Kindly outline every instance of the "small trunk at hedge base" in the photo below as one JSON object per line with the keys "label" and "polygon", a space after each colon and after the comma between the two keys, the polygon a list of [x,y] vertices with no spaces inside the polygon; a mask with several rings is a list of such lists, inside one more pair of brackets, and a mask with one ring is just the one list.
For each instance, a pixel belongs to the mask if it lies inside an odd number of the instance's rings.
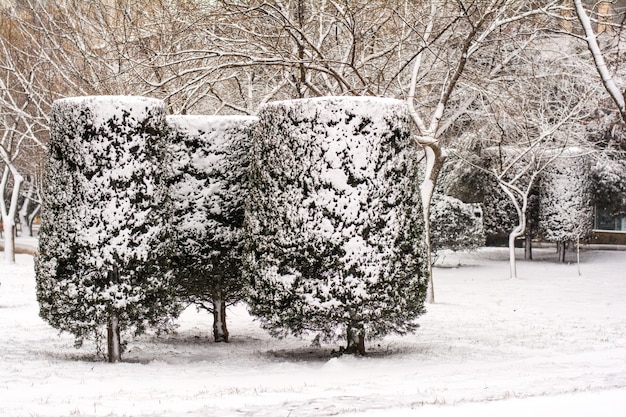
{"label": "small trunk at hedge base", "polygon": [[365,346],[365,333],[363,329],[353,328],[355,327],[349,327],[347,330],[347,346],[344,353],[349,354],[362,355],[366,355]]}
{"label": "small trunk at hedge base", "polygon": [[112,363],[116,363],[121,361],[121,343],[119,323],[116,313],[111,313],[108,323],[107,330],[108,361],[108,362]]}
{"label": "small trunk at hedge base", "polygon": [[559,241],[558,243],[557,241],[557,247],[559,262],[563,263],[565,262],[566,254],[567,242],[563,241]]}
{"label": "small trunk at hedge base", "polygon": [[528,227],[525,233],[525,244],[524,259],[527,260],[531,260],[533,259],[532,252],[532,233]]}
{"label": "small trunk at hedge base", "polygon": [[215,299],[213,302],[213,328],[214,342],[223,342],[227,343],[229,340],[229,335],[227,327],[226,318],[226,304],[223,300],[219,299]]}

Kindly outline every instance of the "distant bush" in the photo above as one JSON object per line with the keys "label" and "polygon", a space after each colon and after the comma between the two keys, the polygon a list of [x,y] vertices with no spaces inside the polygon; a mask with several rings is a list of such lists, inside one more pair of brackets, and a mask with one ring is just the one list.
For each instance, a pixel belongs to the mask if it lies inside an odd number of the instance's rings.
{"label": "distant bush", "polygon": [[485,244],[485,238],[482,220],[482,211],[477,204],[467,204],[453,197],[442,195],[435,195],[432,201],[430,210],[431,232],[431,247],[434,254],[441,250],[446,249],[457,251],[477,249]]}
{"label": "distant bush", "polygon": [[[575,148],[567,151],[548,168],[543,175],[540,191],[539,210],[539,228],[545,240],[563,245],[567,242],[587,237],[593,228],[593,208],[591,202],[591,182],[589,162],[585,156],[577,156]],[[561,260],[564,260],[564,252],[561,247]]]}

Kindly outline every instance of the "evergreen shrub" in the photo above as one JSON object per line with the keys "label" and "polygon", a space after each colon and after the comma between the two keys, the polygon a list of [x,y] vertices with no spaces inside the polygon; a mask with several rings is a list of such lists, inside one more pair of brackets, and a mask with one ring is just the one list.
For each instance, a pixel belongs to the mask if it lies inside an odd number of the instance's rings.
{"label": "evergreen shrub", "polygon": [[423,305],[427,283],[427,264],[424,240],[424,227],[419,188],[418,167],[420,151],[411,136],[405,103],[397,100],[366,97],[326,97],[269,103],[258,112],[259,123],[253,136],[250,170],[250,188],[245,225],[247,236],[246,272],[252,288],[249,300],[251,313],[261,319],[262,325],[274,335],[316,333],[328,340],[346,338],[349,351],[365,352],[364,337],[379,337],[393,332],[402,334],[417,329],[416,318],[425,311]]}
{"label": "evergreen shrub", "polygon": [[165,107],[163,101],[139,97],[111,96],[65,98],[54,102],[51,117],[51,132],[47,163],[43,180],[42,224],[39,237],[39,254],[36,260],[37,297],[40,305],[40,315],[55,328],[75,334],[78,344],[86,337],[101,338],[106,326],[110,350],[112,337],[120,332],[140,333],[148,326],[166,327],[177,311],[167,259],[170,255],[168,217],[169,206],[165,170],[168,163]]}

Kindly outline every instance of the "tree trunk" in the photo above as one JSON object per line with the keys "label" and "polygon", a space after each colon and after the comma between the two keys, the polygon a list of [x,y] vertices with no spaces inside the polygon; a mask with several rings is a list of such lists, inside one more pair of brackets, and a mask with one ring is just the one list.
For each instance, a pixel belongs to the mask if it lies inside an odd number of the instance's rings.
{"label": "tree trunk", "polygon": [[34,187],[30,186],[26,195],[25,196],[23,204],[18,213],[20,224],[22,236],[32,237],[32,228],[30,227],[29,216],[28,217],[32,196],[33,198]]}
{"label": "tree trunk", "polygon": [[572,32],[573,26],[571,20],[572,16],[573,18],[573,14],[571,11],[567,6],[568,0],[564,0],[566,1],[563,1],[563,8],[560,12],[560,14],[563,18],[561,21],[561,25],[562,29],[566,32]]}
{"label": "tree trunk", "polygon": [[34,221],[41,209],[41,204],[38,204],[28,217],[28,230],[30,234],[30,236],[34,236],[33,227]]}
{"label": "tree trunk", "polygon": [[528,227],[525,233],[525,250],[524,254],[526,260],[532,260],[532,242],[531,233]]}
{"label": "tree trunk", "polygon": [[365,346],[365,333],[363,329],[358,329],[350,326],[347,330],[347,344],[346,353],[352,354],[366,355]]}
{"label": "tree trunk", "polygon": [[4,231],[5,259],[6,263],[11,264],[15,263],[15,218],[20,190],[23,179],[18,173],[10,169],[9,165],[7,164],[3,173],[2,179],[0,183],[0,197],[3,195],[6,188],[10,171],[13,175],[14,183],[9,207],[7,208],[4,198],[0,198],[0,208],[1,215],[4,227]]}
{"label": "tree trunk", "polygon": [[509,250],[510,272],[510,278],[513,279],[517,278],[515,248],[515,241],[518,237],[523,236],[526,230],[526,220],[527,194],[517,191],[522,199],[522,203],[521,207],[515,196],[513,189],[514,189],[511,185],[500,182],[499,185],[511,200],[517,212],[519,221],[509,235]]}
{"label": "tree trunk", "polygon": [[5,221],[3,221],[4,235],[4,245],[5,261],[10,264],[15,263],[15,226],[14,221],[8,219]]}
{"label": "tree trunk", "polygon": [[609,1],[600,1],[597,6],[598,12],[597,33],[599,34],[605,31],[611,27],[606,23],[610,21],[610,15],[612,12],[612,3]]}
{"label": "tree trunk", "polygon": [[559,262],[565,263],[566,247],[567,245],[565,241],[561,241],[563,242],[557,242],[557,248],[558,250]]}
{"label": "tree trunk", "polygon": [[114,313],[112,313],[109,318],[107,329],[108,362],[112,363],[116,363],[121,361],[121,344],[119,323],[117,315]]}
{"label": "tree trunk", "polygon": [[578,236],[576,244],[576,248],[577,264],[578,275],[581,276],[580,261],[580,236]]}
{"label": "tree trunk", "polygon": [[510,233],[509,238],[509,250],[510,272],[510,278],[514,279],[517,278],[516,266],[515,245],[515,240],[523,234],[523,230],[520,230],[520,227],[518,226]]}
{"label": "tree trunk", "polygon": [[425,177],[420,187],[422,202],[424,221],[425,241],[427,254],[426,258],[428,267],[428,283],[427,302],[433,304],[435,301],[432,267],[430,233],[430,206],[434,189],[436,184],[444,162],[446,158],[446,153],[437,145],[424,146],[424,150],[426,157],[426,170]]}
{"label": "tree trunk", "polygon": [[226,304],[222,299],[213,300],[213,333],[215,342],[223,342],[227,343],[229,340],[229,333],[227,328],[226,317]]}

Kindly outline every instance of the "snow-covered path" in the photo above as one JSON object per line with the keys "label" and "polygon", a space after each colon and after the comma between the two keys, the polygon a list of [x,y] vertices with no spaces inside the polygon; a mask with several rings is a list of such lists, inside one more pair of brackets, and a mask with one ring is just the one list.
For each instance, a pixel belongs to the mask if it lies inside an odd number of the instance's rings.
{"label": "snow-covered path", "polygon": [[436,304],[428,306],[428,313],[420,319],[421,327],[415,335],[390,337],[369,343],[370,354],[365,358],[345,357],[330,359],[331,346],[310,348],[310,341],[292,338],[273,340],[247,315],[244,307],[236,307],[229,315],[232,343],[227,345],[210,343],[211,322],[208,315],[189,308],[180,319],[177,333],[163,336],[146,335],[129,342],[124,364],[110,365],[94,358],[92,343],[75,351],[71,335],[60,335],[38,317],[31,256],[18,254],[17,265],[0,265],[0,416],[33,416],[315,416],[341,415],[358,417],[423,415],[430,416],[474,415],[489,416],[555,415],[570,416],[585,415],[622,416],[626,407],[626,252],[583,251],[580,277],[575,264],[563,265],[550,260],[557,257],[550,249],[535,251],[541,261],[519,262],[519,280],[509,280],[505,249],[488,248],[473,254],[447,254],[443,267],[435,268]]}

